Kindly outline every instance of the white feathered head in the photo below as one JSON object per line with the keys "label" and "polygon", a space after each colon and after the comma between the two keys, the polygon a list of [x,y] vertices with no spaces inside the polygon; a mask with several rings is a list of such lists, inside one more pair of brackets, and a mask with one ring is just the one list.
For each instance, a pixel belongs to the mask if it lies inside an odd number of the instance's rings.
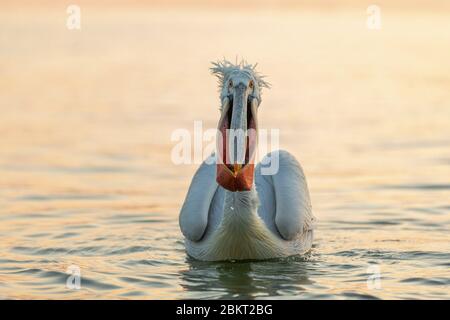
{"label": "white feathered head", "polygon": [[251,95],[258,100],[258,106],[261,101],[261,94],[262,88],[270,88],[270,84],[264,80],[265,76],[261,75],[256,69],[257,64],[250,64],[243,60],[240,62],[234,64],[225,59],[224,60],[211,63],[214,65],[210,69],[212,74],[218,78],[218,82],[221,94],[220,97],[222,101],[231,94],[232,87],[241,82],[247,84],[251,87],[252,91]]}

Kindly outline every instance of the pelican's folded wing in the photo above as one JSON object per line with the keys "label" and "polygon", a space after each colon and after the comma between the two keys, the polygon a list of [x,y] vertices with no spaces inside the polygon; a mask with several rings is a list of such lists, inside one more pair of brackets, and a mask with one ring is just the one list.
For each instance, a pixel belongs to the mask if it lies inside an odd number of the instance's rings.
{"label": "pelican's folded wing", "polygon": [[[309,193],[305,177],[302,169],[296,158],[286,151],[278,150],[267,155],[258,166],[256,171],[258,175],[256,178],[257,188],[262,190],[266,189],[271,185],[271,193],[274,194],[274,200],[275,204],[270,205],[275,207],[275,222],[276,228],[283,239],[287,240],[291,240],[300,234],[313,229],[314,219],[311,206]],[[265,207],[269,207],[262,198],[262,203]]]}
{"label": "pelican's folded wing", "polygon": [[203,162],[195,174],[193,178],[180,213],[179,220],[180,227],[183,234],[186,238],[192,241],[199,241],[202,237],[206,229],[208,222],[208,214],[211,203],[218,186],[216,179],[216,173],[215,156],[214,154]]}

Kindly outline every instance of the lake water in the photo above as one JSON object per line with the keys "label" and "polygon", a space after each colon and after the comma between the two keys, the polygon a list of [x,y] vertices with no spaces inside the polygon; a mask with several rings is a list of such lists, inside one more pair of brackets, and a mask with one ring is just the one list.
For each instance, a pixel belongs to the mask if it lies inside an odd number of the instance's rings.
{"label": "lake water", "polygon": [[[367,30],[365,9],[336,11],[296,10],[157,9],[153,8],[118,9],[82,6],[82,30],[67,31],[65,6],[44,8],[7,8],[0,13],[0,298],[64,299],[81,298],[161,299],[182,298],[265,298],[288,299],[319,298],[450,299],[450,79],[450,21],[445,13],[383,10],[382,30]],[[259,115],[261,128],[279,128],[281,147],[296,155],[304,167],[310,189],[314,214],[319,220],[314,248],[308,256],[270,261],[205,263],[191,260],[186,256],[177,217],[196,165],[175,165],[171,160],[171,133],[180,127],[193,131],[194,120],[203,120],[204,128],[215,127],[219,117],[216,81],[208,72],[210,61],[226,56],[233,60],[237,55],[257,63],[273,87],[264,91]],[[81,271],[80,290],[67,288],[68,270]]]}

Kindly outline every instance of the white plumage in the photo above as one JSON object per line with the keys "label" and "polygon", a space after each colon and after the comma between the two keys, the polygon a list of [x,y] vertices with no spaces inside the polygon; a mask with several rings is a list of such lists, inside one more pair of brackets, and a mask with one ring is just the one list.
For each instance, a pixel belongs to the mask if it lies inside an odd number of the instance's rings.
{"label": "white plumage", "polygon": [[239,192],[231,192],[219,186],[215,180],[215,165],[203,163],[195,174],[180,214],[180,225],[185,238],[186,252],[193,258],[208,261],[255,259],[265,259],[290,256],[304,253],[310,250],[313,238],[314,218],[312,214],[309,194],[305,178],[301,167],[292,155],[285,151],[279,151],[280,169],[275,176],[265,176],[260,174],[260,165],[257,166],[255,174],[255,188],[249,191]]}

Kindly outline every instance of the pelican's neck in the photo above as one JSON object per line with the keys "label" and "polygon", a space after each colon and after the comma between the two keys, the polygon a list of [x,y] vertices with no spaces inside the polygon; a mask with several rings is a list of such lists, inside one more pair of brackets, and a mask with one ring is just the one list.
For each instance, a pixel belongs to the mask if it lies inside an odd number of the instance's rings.
{"label": "pelican's neck", "polygon": [[263,259],[281,255],[277,240],[266,226],[262,219],[258,216],[257,211],[259,201],[254,185],[250,191],[236,192],[225,191],[224,208],[223,216],[221,222],[204,253],[205,256],[210,256],[214,260],[247,259]]}
{"label": "pelican's neck", "polygon": [[255,187],[254,186],[248,191],[232,192],[227,190],[225,193],[223,221],[224,226],[238,227],[239,226],[244,228],[249,226],[257,217],[258,197]]}

